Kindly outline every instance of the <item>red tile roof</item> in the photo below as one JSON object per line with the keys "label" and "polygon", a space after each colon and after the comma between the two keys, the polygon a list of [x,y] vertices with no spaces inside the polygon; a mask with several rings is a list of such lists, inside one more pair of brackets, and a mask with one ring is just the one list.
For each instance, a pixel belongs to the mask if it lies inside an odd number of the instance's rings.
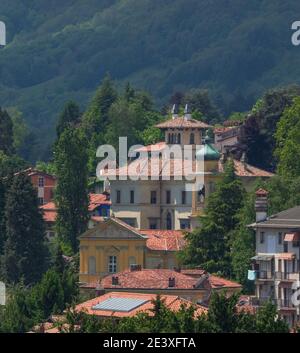
{"label": "red tile roof", "polygon": [[[128,270],[104,277],[100,282],[87,283],[82,285],[83,288],[102,288],[106,290],[110,289],[133,290],[193,290],[201,289],[209,290],[209,288],[214,289],[241,289],[242,287],[239,283],[223,278],[208,274],[207,272],[201,269],[189,269],[178,271],[166,269],[143,269],[141,270],[132,271]],[[169,283],[169,278],[175,278],[175,286],[170,288]],[[112,285],[112,277],[118,277],[118,285]]]}
{"label": "red tile roof", "polygon": [[[75,307],[76,312],[83,311],[91,315],[101,316],[108,317],[131,317],[141,312],[145,312],[149,314],[149,315],[153,315],[150,309],[154,308],[153,307],[152,301],[156,299],[157,295],[155,294],[150,294],[115,292],[111,292],[95,298],[80,304]],[[121,311],[99,310],[92,309],[94,306],[101,303],[110,298],[120,298],[141,299],[146,301],[145,303],[136,308],[132,310],[127,312]],[[161,298],[169,309],[176,312],[180,309],[182,305],[186,305],[187,308],[194,306],[196,310],[195,315],[196,316],[207,313],[207,308],[193,303],[177,296],[169,295],[162,295]]]}
{"label": "red tile roof", "polygon": [[239,288],[243,287],[239,283],[216,276],[210,275],[209,277],[209,281],[213,289],[224,288]]}
{"label": "red tile roof", "polygon": [[[107,199],[107,195],[103,194],[91,194],[93,193],[89,194],[90,199],[89,208],[89,212],[93,212],[96,208],[102,205],[111,205],[111,201]],[[49,202],[39,207],[41,209],[43,214],[43,218],[45,222],[55,222],[55,219],[57,215],[57,210],[56,206],[54,202]],[[96,217],[92,217],[94,221],[100,221],[100,218],[96,220]]]}
{"label": "red tile roof", "polygon": [[[270,177],[274,176],[274,174],[256,167],[249,165],[251,164],[246,163],[246,164],[238,160],[233,159],[233,163],[234,161],[235,174],[240,177]],[[224,166],[220,161],[219,163],[219,171],[222,172],[224,171]]]}
{"label": "red tile roof", "polygon": [[[101,281],[99,285],[105,289],[111,288],[128,289],[187,289],[194,290],[196,284],[198,280],[189,276],[187,276],[179,272],[173,270],[163,269],[145,269],[138,271],[132,271],[128,270],[104,277]],[[169,278],[175,278],[175,286],[170,288],[169,285]],[[112,278],[117,276],[118,278],[119,285],[112,285]]]}
{"label": "red tile roof", "polygon": [[176,117],[178,118],[171,119],[156,125],[156,127],[161,129],[170,128],[184,129],[185,128],[195,128],[206,129],[211,127],[211,126],[201,121],[193,119],[188,120],[183,117]]}
{"label": "red tile roof", "polygon": [[111,205],[111,202],[106,194],[96,194],[90,193],[89,195],[90,201],[89,206],[89,210],[90,212],[97,208],[98,207],[102,205]]}
{"label": "red tile roof", "polygon": [[158,142],[158,143],[145,146],[138,148],[134,151],[139,152],[156,152],[163,151],[166,147],[167,146],[166,142],[162,141],[163,142]]}
{"label": "red tile roof", "polygon": [[258,196],[267,196],[268,195],[268,191],[267,191],[262,188],[260,188],[254,193]]}
{"label": "red tile roof", "polygon": [[184,235],[182,231],[176,230],[140,230],[140,233],[148,237],[146,245],[149,250],[160,251],[177,251],[182,250],[185,244]]}
{"label": "red tile roof", "polygon": [[13,175],[19,175],[20,173],[24,173],[29,176],[38,175],[40,175],[48,177],[54,180],[58,179],[55,176],[33,168],[29,168],[22,171],[18,172],[17,172]]}

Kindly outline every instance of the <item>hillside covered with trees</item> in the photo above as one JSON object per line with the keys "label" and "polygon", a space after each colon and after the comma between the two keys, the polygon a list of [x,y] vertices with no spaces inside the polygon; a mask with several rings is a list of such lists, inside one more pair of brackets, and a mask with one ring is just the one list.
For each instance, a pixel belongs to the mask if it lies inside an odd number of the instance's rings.
{"label": "hillside covered with trees", "polygon": [[116,82],[118,87],[124,87],[129,80],[136,87],[149,91],[154,96],[157,109],[168,103],[170,96],[179,91],[186,92],[193,88],[206,88],[222,115],[227,117],[232,111],[247,111],[268,88],[299,82],[299,48],[291,45],[291,23],[296,20],[295,15],[300,12],[300,3],[296,1],[264,0],[254,0],[246,2],[241,0],[89,0],[40,1],[36,0],[3,0],[0,4],[0,19],[6,23],[8,34],[8,45],[0,50],[0,107],[13,109],[17,117],[22,115],[33,133],[28,140],[32,145],[35,137],[37,146],[35,152],[26,151],[32,159],[43,158],[43,152],[48,149],[55,136],[55,122],[66,101],[73,100],[79,103],[82,112],[86,109],[87,104],[107,71]]}

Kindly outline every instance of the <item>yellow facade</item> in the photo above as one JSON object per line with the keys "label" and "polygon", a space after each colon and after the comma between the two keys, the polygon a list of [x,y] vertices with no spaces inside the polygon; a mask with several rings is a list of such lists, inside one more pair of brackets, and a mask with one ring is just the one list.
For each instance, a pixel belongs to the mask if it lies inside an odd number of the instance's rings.
{"label": "yellow facade", "polygon": [[85,233],[80,238],[80,275],[79,279],[81,283],[89,283],[98,281],[102,277],[111,273],[123,271],[129,268],[131,264],[136,264],[144,267],[145,262],[146,238],[123,225],[113,219],[108,219],[107,221],[100,223]]}

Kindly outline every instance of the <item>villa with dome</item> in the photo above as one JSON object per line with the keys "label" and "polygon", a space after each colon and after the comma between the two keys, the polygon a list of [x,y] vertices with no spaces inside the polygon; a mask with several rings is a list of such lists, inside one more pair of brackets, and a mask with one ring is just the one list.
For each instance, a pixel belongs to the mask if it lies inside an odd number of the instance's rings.
{"label": "villa with dome", "polygon": [[[116,180],[110,180],[110,187],[112,207],[111,208],[113,216],[138,229],[153,229],[180,230],[193,229],[197,224],[199,217],[203,211],[207,197],[215,188],[216,182],[222,175],[227,157],[218,150],[214,143],[213,139],[208,138],[207,131],[212,127],[201,121],[193,119],[187,105],[183,116],[178,116],[177,109],[173,106],[172,118],[156,126],[164,132],[165,140],[152,145],[143,147],[136,152],[143,152],[143,159],[139,158],[130,161],[129,165],[113,171],[116,176]],[[236,174],[242,181],[245,187],[249,190],[257,178],[270,178],[273,174],[250,165],[246,162],[244,157],[239,160],[233,160]],[[178,159],[171,154],[168,158],[163,158],[165,151],[177,145],[191,148],[193,158],[188,160]],[[195,177],[195,181],[190,181],[190,188],[186,188],[187,180],[183,177],[179,179],[186,167]],[[128,169],[136,173],[136,180],[124,180]],[[199,162],[196,154],[201,154]],[[197,181],[200,174],[201,184]],[[153,158],[153,151],[157,157]],[[196,151],[197,146],[202,148]]]}

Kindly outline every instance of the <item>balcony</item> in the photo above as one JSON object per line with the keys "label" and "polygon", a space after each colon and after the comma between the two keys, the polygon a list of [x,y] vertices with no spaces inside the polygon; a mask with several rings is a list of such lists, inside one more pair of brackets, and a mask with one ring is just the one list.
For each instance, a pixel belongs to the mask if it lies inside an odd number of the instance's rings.
{"label": "balcony", "polygon": [[270,271],[257,271],[257,279],[260,280],[274,280],[275,276],[274,277],[274,272]]}
{"label": "balcony", "polygon": [[271,303],[276,305],[277,304],[275,299],[271,297],[258,297],[260,298],[255,297],[251,297],[250,302],[251,300],[251,305],[256,306],[262,306],[268,302],[272,302]]}
{"label": "balcony", "polygon": [[275,278],[276,280],[285,281],[289,281],[293,282],[294,281],[299,280],[299,273],[291,272],[275,272]]}
{"label": "balcony", "polygon": [[291,309],[296,309],[296,307],[295,307],[290,299],[277,299],[277,306],[279,310],[282,309],[282,310]]}

